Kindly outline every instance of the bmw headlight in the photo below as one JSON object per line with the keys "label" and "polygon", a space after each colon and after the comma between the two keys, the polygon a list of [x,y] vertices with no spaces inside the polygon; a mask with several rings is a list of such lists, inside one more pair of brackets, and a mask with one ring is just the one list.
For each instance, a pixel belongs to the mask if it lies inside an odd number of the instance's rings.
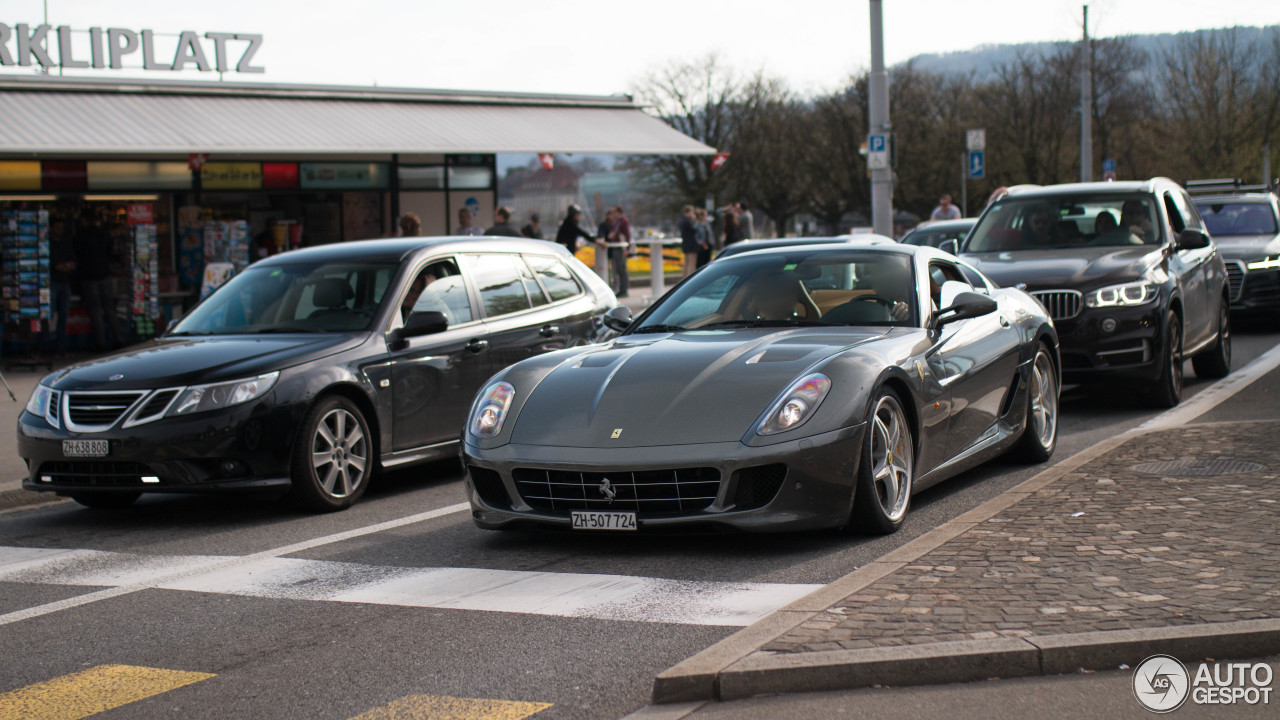
{"label": "bmw headlight", "polygon": [[830,388],[831,383],[828,377],[820,373],[813,373],[799,379],[783,394],[766,415],[764,420],[755,431],[760,435],[770,435],[790,430],[804,424],[814,413]]}
{"label": "bmw headlight", "polygon": [[1153,283],[1146,281],[1134,282],[1104,287],[1085,294],[1085,306],[1098,308],[1136,306],[1145,304],[1156,299],[1159,293],[1159,287]]}
{"label": "bmw headlight", "polygon": [[512,403],[515,393],[514,387],[506,382],[498,382],[489,386],[484,390],[474,408],[468,427],[473,435],[480,438],[492,438],[500,433],[507,413]]}
{"label": "bmw headlight", "polygon": [[264,394],[274,385],[279,375],[278,371],[251,378],[227,382],[190,387],[183,391],[167,413],[168,417],[180,416],[226,408],[252,400]]}
{"label": "bmw headlight", "polygon": [[32,393],[26,407],[27,412],[40,417],[46,417],[49,411],[49,407],[54,391],[49,387],[42,384],[38,384]]}
{"label": "bmw headlight", "polygon": [[1246,267],[1250,270],[1269,270],[1280,269],[1280,255],[1258,258],[1247,263]]}

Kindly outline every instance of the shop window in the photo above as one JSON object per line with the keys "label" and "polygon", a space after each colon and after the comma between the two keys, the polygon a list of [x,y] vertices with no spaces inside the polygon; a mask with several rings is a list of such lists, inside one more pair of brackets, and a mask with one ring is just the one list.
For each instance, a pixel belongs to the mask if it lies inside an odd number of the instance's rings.
{"label": "shop window", "polygon": [[411,190],[444,189],[444,166],[400,166],[398,170],[398,178],[400,190]]}
{"label": "shop window", "polygon": [[488,167],[449,167],[448,185],[451,190],[480,189],[490,189],[493,184],[493,170]]}

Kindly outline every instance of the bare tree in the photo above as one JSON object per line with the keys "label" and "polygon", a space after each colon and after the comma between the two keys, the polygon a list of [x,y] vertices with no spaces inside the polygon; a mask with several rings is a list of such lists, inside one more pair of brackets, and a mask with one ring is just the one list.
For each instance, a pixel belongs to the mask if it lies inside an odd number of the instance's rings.
{"label": "bare tree", "polygon": [[804,143],[808,141],[800,133],[807,107],[791,96],[781,81],[757,74],[744,89],[739,106],[740,126],[729,146],[733,162],[727,174],[737,200],[746,200],[773,221],[775,232],[782,235],[794,217],[804,210],[811,183],[804,164]]}
{"label": "bare tree", "polygon": [[823,223],[828,233],[839,233],[841,218],[852,212],[866,211],[870,203],[870,188],[866,173],[866,163],[859,150],[868,128],[868,77],[865,73],[854,78],[838,92],[817,98],[804,115],[799,135],[805,139],[802,148],[803,167],[806,178],[808,210]]}
{"label": "bare tree", "polygon": [[1168,112],[1163,134],[1182,152],[1167,157],[1168,167],[1182,177],[1232,177],[1240,175],[1240,168],[1251,165],[1259,145],[1253,103],[1256,68],[1253,48],[1238,41],[1238,33],[1229,31],[1206,31],[1180,37],[1172,50],[1163,53],[1161,65],[1161,100]]}

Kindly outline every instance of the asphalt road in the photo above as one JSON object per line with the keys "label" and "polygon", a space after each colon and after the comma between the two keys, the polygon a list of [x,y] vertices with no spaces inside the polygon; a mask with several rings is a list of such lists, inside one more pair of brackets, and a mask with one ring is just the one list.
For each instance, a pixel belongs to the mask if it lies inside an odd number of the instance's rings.
{"label": "asphalt road", "polygon": [[[592,536],[497,533],[478,530],[456,505],[464,499],[459,468],[452,462],[386,475],[349,512],[320,516],[301,514],[277,498],[153,497],[122,511],[92,511],[68,502],[0,514],[0,720],[6,720],[6,703],[42,696],[58,678],[108,664],[201,674],[179,686],[119,703],[102,718],[350,718],[392,703],[418,708],[460,697],[551,704],[537,718],[618,718],[648,703],[653,676],[817,584],[828,583],[1024,480],[1044,468],[997,461],[917,496],[905,527],[889,538],[821,533],[784,536]],[[1117,392],[1070,390],[1063,397],[1057,461],[1157,414]],[[1276,384],[1269,379],[1209,413],[1213,420],[1275,417]],[[1234,365],[1238,368],[1280,342],[1280,332],[1257,325],[1236,328]],[[12,568],[27,548],[79,550],[52,567],[42,554],[26,575]],[[735,625],[709,624],[723,604],[741,603],[745,617]],[[610,603],[611,592],[643,583],[644,602]],[[497,706],[520,718],[542,706]],[[1188,367],[1188,396],[1205,388]],[[66,683],[105,684],[93,674]],[[578,603],[584,592],[600,603]]]}

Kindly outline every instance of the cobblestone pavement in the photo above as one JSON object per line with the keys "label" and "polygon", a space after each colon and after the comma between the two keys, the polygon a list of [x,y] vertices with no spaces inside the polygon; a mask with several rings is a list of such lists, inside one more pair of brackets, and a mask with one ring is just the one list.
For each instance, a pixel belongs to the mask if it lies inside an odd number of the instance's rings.
{"label": "cobblestone pavement", "polygon": [[[766,653],[793,653],[1222,622],[1280,617],[1280,479],[1280,421],[1193,426],[1144,434],[1063,478],[828,609],[763,648]],[[1161,461],[1188,461],[1180,470],[1160,466]]]}

